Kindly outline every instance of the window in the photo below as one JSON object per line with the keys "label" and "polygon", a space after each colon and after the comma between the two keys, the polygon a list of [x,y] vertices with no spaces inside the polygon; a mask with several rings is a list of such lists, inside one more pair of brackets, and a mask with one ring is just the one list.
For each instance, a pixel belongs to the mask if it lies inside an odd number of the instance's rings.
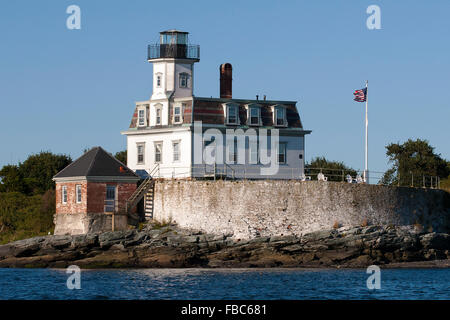
{"label": "window", "polygon": [[138,112],[138,125],[141,126],[145,126],[145,109],[139,109]]}
{"label": "window", "polygon": [[278,148],[278,163],[281,164],[285,164],[286,162],[286,143],[279,143]]}
{"label": "window", "polygon": [[161,125],[161,107],[157,107],[156,110],[156,125]]}
{"label": "window", "polygon": [[238,124],[238,106],[234,105],[231,105],[227,106],[227,124]]}
{"label": "window", "polygon": [[182,88],[187,88],[188,86],[188,74],[186,73],[180,73],[179,78],[179,87]]}
{"label": "window", "polygon": [[161,76],[161,74],[157,74],[156,77],[156,85],[158,88],[161,87],[162,74]]}
{"label": "window", "polygon": [[82,190],[81,185],[76,185],[76,201],[77,203],[81,203],[82,201]]}
{"label": "window", "polygon": [[258,107],[252,107],[250,108],[249,117],[249,124],[252,125],[259,125],[260,123],[260,108]]}
{"label": "window", "polygon": [[180,160],[180,142],[178,141],[174,141],[173,144],[173,162],[176,162]]}
{"label": "window", "polygon": [[62,204],[67,204],[68,197],[67,192],[67,186],[62,186]]}
{"label": "window", "polygon": [[180,123],[181,121],[181,111],[182,107],[180,106],[175,106],[174,109],[174,121],[172,122],[176,123]]}
{"label": "window", "polygon": [[141,143],[139,144],[137,144],[137,164],[144,164],[145,158],[144,156],[145,152],[145,144]]}
{"label": "window", "polygon": [[236,163],[237,161],[237,138],[233,138],[233,142],[229,149],[229,155],[228,162],[231,163]]}
{"label": "window", "polygon": [[159,143],[155,143],[155,163],[161,163],[162,161],[162,142],[157,142]]}
{"label": "window", "polygon": [[258,144],[256,141],[253,143],[249,142],[249,160],[250,164],[257,164],[258,162]]}
{"label": "window", "polygon": [[107,185],[106,188],[105,210],[105,212],[113,212],[115,211],[116,201],[116,186]]}
{"label": "window", "polygon": [[285,121],[285,108],[281,107],[276,107],[275,112],[275,124],[278,126],[282,126],[286,124]]}

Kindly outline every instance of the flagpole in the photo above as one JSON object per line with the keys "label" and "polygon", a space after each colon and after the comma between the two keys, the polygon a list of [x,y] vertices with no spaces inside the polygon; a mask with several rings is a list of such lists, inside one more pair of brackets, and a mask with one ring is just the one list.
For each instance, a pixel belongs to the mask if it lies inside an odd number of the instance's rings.
{"label": "flagpole", "polygon": [[368,164],[368,80],[366,80],[366,100],[365,119],[365,163],[364,178],[364,182],[368,184],[369,183]]}

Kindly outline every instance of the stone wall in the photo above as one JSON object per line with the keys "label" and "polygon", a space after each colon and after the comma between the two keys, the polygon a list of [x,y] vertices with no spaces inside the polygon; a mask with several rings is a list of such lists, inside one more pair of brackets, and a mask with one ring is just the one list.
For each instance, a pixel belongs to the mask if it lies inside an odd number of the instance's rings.
{"label": "stone wall", "polygon": [[[54,216],[55,229],[54,232],[55,235],[75,235],[91,233],[99,233],[112,231],[112,215],[107,215],[103,213],[90,213],[86,214],[82,213],[77,214],[73,213],[63,214],[65,213],[59,213]],[[126,230],[128,226],[126,215],[120,215],[116,214],[114,217],[114,229],[117,231]]]}
{"label": "stone wall", "polygon": [[408,225],[417,224],[429,231],[444,232],[450,230],[450,194],[441,190],[437,190],[330,182],[308,181],[281,181],[277,180],[255,181],[205,181],[169,180],[156,182],[155,189],[154,219],[158,221],[172,221],[183,227],[201,230],[208,233],[225,234],[232,234],[234,238],[246,239],[258,236],[288,235],[293,234],[298,235],[324,229],[331,229],[334,225],[345,226],[356,226],[361,224],[386,225]]}

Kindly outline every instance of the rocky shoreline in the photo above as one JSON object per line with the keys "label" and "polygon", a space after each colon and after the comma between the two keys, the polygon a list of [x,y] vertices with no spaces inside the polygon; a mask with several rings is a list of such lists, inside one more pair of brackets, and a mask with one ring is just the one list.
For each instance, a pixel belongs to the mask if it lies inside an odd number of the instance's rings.
{"label": "rocky shoreline", "polygon": [[165,226],[149,225],[140,231],[133,230],[74,236],[51,236],[39,237],[18,241],[0,246],[0,268],[63,268],[73,264],[83,268],[188,268],[193,267],[216,268],[269,268],[273,267],[336,268],[360,268],[375,264],[387,267],[437,267],[446,268],[450,267],[450,235],[443,233],[428,233],[413,227],[376,226],[358,227],[346,227],[306,234],[300,237],[287,236],[262,237],[249,240],[232,239],[231,235],[212,235],[189,230],[181,229],[174,225]]}

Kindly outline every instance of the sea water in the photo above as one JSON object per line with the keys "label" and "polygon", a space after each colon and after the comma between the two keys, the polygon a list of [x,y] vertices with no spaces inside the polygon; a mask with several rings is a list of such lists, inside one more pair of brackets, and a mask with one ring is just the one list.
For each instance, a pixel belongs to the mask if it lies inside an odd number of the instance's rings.
{"label": "sea water", "polygon": [[365,269],[190,269],[135,269],[81,270],[79,281],[80,289],[73,289],[73,285],[67,285],[71,273],[66,273],[66,269],[0,269],[0,299],[190,299],[334,299],[450,299],[450,269],[381,269],[381,289],[368,289],[367,280],[371,275],[366,273]]}

